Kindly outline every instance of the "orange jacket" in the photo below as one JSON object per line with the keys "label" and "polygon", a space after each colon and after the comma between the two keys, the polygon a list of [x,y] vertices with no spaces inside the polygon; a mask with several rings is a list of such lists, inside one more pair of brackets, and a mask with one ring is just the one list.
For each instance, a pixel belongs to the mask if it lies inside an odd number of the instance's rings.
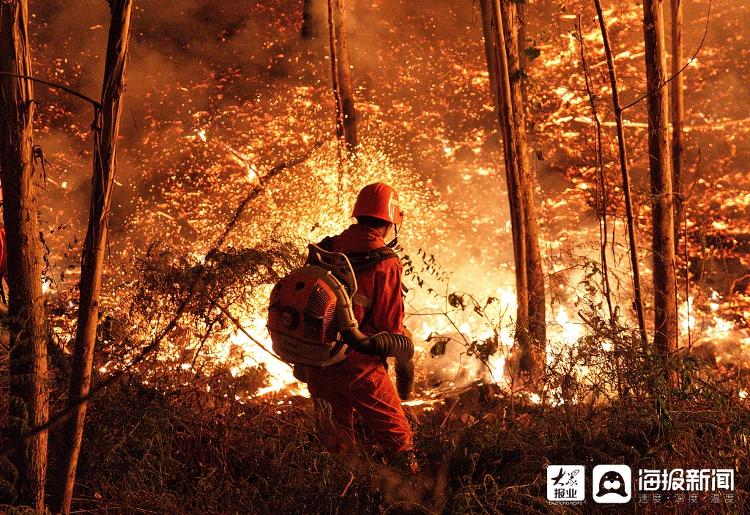
{"label": "orange jacket", "polygon": [[[403,266],[398,258],[386,259],[367,269],[356,274],[358,296],[364,296],[367,300],[367,307],[355,303],[354,314],[360,324],[360,329],[367,334],[382,332],[403,333],[404,307],[402,295],[402,276]],[[339,235],[331,239],[330,251],[347,253],[354,252],[366,252],[382,248],[386,245],[381,235],[375,230],[363,225],[353,224]]]}

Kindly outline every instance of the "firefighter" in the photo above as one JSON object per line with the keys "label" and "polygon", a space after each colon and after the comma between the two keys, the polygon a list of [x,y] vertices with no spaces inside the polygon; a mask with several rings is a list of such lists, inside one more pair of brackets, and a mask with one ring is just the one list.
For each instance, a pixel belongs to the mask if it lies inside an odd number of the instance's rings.
{"label": "firefighter", "polygon": [[[385,359],[352,350],[343,361],[333,365],[319,368],[305,367],[303,372],[311,395],[318,405],[330,405],[331,421],[324,430],[323,441],[327,448],[334,452],[346,452],[353,449],[355,441],[353,419],[355,410],[392,463],[411,472],[418,470],[413,450],[412,432],[402,407],[398,393],[388,374]],[[325,239],[320,245],[333,252],[350,253],[365,253],[394,246],[403,218],[396,191],[385,183],[374,183],[363,188],[358,195],[352,215],[357,221],[337,236]],[[382,260],[367,269],[356,272],[358,289],[354,301],[354,313],[364,334],[384,332],[405,334],[402,289],[402,265],[394,252],[391,258]]]}

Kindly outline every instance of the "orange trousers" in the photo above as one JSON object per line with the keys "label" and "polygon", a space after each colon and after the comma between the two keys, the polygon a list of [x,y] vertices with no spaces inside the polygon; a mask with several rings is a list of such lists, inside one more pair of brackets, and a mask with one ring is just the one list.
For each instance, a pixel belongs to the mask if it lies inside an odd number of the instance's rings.
{"label": "orange trousers", "polygon": [[330,406],[331,412],[330,422],[323,427],[321,436],[324,444],[331,452],[345,452],[354,448],[355,438],[353,424],[355,410],[359,413],[366,427],[373,433],[375,441],[381,446],[386,453],[395,454],[413,449],[412,432],[403,410],[400,399],[383,363],[379,358],[365,355],[358,352],[351,352],[345,360],[329,367],[305,370],[309,391],[317,405],[322,401]]}

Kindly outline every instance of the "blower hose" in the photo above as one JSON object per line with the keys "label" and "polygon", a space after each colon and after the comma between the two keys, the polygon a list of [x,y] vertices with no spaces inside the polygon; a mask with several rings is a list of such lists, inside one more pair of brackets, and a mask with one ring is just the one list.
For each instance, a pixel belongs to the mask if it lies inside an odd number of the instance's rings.
{"label": "blower hose", "polygon": [[[370,336],[362,332],[354,315],[352,301],[344,285],[338,279],[329,283],[336,298],[336,320],[344,341],[350,347],[365,354],[383,357],[394,357],[396,361],[397,389],[399,396],[402,400],[407,400],[410,395],[414,380],[414,366],[412,360],[414,352],[414,346],[410,337],[398,334],[383,332]],[[352,290],[356,290],[356,281],[354,281]],[[335,277],[332,272],[326,271],[331,277]]]}
{"label": "blower hose", "polygon": [[356,350],[365,354],[382,357],[395,357],[396,384],[399,397],[403,400],[409,400],[414,380],[414,366],[413,362],[414,346],[412,340],[408,336],[385,332],[378,333],[369,337],[357,329],[344,334],[348,344]]}

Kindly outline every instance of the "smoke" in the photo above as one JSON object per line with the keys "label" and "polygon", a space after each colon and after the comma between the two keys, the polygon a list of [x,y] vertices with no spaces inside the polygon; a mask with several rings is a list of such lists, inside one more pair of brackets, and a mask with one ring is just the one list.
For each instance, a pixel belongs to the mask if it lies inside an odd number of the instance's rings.
{"label": "smoke", "polygon": [[[114,194],[111,227],[115,241],[138,209],[143,209],[142,197],[159,198],[158,185],[177,169],[190,167],[184,156],[175,156],[169,149],[184,146],[183,135],[193,129],[196,112],[222,112],[228,106],[251,102],[275,85],[269,74],[288,79],[294,72],[283,57],[285,32],[294,33],[296,21],[283,12],[276,25],[267,22],[275,7],[258,5],[251,9],[239,2],[180,0],[160,1],[135,1],[118,154],[117,186]],[[51,227],[56,220],[63,225],[49,241],[53,246],[53,264],[62,253],[58,251],[81,240],[85,227],[90,190],[92,140],[88,128],[93,120],[93,110],[86,102],[37,85],[37,97],[40,102],[37,140],[51,164],[49,170],[50,186],[43,195],[43,201],[52,211],[45,217]],[[35,73],[42,78],[61,83],[94,99],[100,96],[109,24],[108,3],[102,0],[63,1],[59,0],[31,1],[32,44]],[[62,269],[74,263],[75,259],[57,263]]]}
{"label": "smoke", "polygon": [[[150,209],[172,199],[164,187],[176,174],[190,178],[211,166],[210,159],[226,163],[226,155],[208,155],[185,148],[185,137],[205,125],[214,137],[228,138],[232,147],[248,145],[228,125],[238,122],[221,114],[233,108],[250,114],[262,124],[269,115],[278,117],[280,105],[300,86],[312,89],[306,94],[319,102],[318,112],[304,113],[296,125],[318,126],[331,123],[330,102],[326,36],[311,43],[300,41],[301,7],[274,1],[252,5],[211,0],[142,1],[135,2],[118,156],[118,179],[112,215],[113,239],[132,222],[137,210]],[[473,10],[436,1],[429,14],[406,1],[352,4],[349,21],[351,53],[363,126],[377,132],[377,147],[386,151],[397,166],[420,174],[435,167],[434,147],[429,138],[413,139],[414,132],[443,132],[449,140],[455,131],[476,130],[476,123],[462,124],[450,113],[444,121],[427,112],[430,101],[450,87],[447,77],[435,77],[434,68],[421,63],[465,61],[472,50],[461,43],[454,47],[446,41],[458,23],[474,47],[480,50]],[[31,0],[34,57],[36,74],[62,83],[95,99],[100,95],[109,20],[107,2],[96,0],[75,2]],[[93,115],[90,105],[39,86],[36,93],[41,100],[39,141],[52,165],[49,176],[54,182],[45,200],[57,214],[70,214],[67,230],[56,233],[67,243],[81,238],[87,214],[92,144],[87,132]],[[454,189],[462,185],[453,173],[431,175],[427,187],[436,192]],[[467,102],[457,91],[444,112],[458,114]],[[393,30],[393,18],[407,23],[402,33]],[[441,169],[455,166],[438,155]],[[403,76],[411,87],[392,80],[394,76]],[[370,105],[379,105],[381,116],[368,111]],[[498,189],[496,198],[489,199],[489,205],[501,205]],[[474,194],[469,190],[460,202],[465,205]],[[248,127],[254,137],[264,127]],[[267,156],[283,155],[284,150],[268,152]],[[432,206],[423,206],[421,212],[429,213]],[[407,147],[401,143],[407,138],[412,140]]]}

